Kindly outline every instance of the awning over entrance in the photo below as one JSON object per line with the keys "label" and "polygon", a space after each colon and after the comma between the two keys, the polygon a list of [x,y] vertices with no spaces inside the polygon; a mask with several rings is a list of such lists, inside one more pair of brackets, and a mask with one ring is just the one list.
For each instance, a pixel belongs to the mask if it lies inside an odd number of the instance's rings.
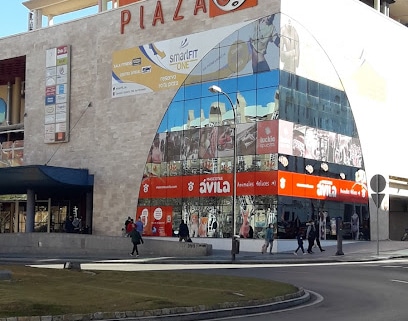
{"label": "awning over entrance", "polygon": [[57,190],[70,190],[74,189],[80,191],[84,191],[91,190],[93,186],[93,175],[90,175],[88,169],[78,169],[38,165],[27,166],[0,168],[0,195],[11,194],[26,194],[28,189],[32,189],[35,193],[42,192],[49,192],[53,193]]}

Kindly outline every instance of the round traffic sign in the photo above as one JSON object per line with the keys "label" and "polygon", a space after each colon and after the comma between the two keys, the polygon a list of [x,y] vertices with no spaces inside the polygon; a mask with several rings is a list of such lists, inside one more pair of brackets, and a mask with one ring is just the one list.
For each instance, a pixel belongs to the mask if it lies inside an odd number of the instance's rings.
{"label": "round traffic sign", "polygon": [[386,185],[386,180],[383,175],[377,174],[373,176],[370,182],[371,189],[376,193],[380,193],[381,192],[385,189]]}

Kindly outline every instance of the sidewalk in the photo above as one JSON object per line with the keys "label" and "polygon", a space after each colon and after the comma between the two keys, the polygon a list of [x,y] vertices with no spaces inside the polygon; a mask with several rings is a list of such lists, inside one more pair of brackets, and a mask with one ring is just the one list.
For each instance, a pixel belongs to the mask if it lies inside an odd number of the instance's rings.
{"label": "sidewalk", "polygon": [[[63,253],[56,255],[21,254],[17,253],[0,254],[0,263],[16,263],[25,264],[42,261],[47,261],[51,260],[55,263],[68,261],[82,263],[101,262],[108,262],[112,263],[117,262],[160,264],[224,264],[228,263],[241,264],[292,264],[320,262],[342,262],[365,261],[380,260],[392,258],[408,257],[408,242],[396,241],[380,241],[377,245],[377,241],[357,241],[353,243],[342,244],[341,249],[344,255],[337,255],[338,250],[337,245],[332,245],[324,247],[325,251],[321,253],[318,248],[313,248],[314,254],[308,254],[304,255],[299,251],[297,257],[292,251],[276,253],[272,255],[268,253],[264,254],[257,252],[241,251],[236,256],[233,262],[230,250],[213,250],[212,255],[196,257],[170,257],[150,255],[149,253],[143,253],[143,245],[139,250],[140,254],[139,258],[130,257],[126,251],[112,252],[102,254],[88,255],[80,255],[71,253],[67,254]],[[379,251],[377,256],[377,246],[379,246]]]}
{"label": "sidewalk", "polygon": [[[292,264],[311,263],[334,262],[353,262],[382,260],[386,259],[408,257],[408,242],[392,241],[380,241],[378,245],[376,241],[360,241],[353,243],[342,244],[341,248],[343,255],[337,255],[338,249],[337,245],[333,245],[324,247],[325,252],[320,252],[319,248],[313,248],[313,254],[309,254],[303,255],[301,251],[298,251],[298,255],[294,255],[293,251],[276,253],[272,255],[268,253],[264,254],[253,252],[241,252],[235,255],[235,261],[232,260],[231,251],[223,250],[213,250],[212,256],[202,257],[166,258],[158,258],[154,262],[150,261],[149,263],[174,264],[224,264],[228,263],[235,264]],[[378,256],[377,254],[377,246],[379,246]]]}

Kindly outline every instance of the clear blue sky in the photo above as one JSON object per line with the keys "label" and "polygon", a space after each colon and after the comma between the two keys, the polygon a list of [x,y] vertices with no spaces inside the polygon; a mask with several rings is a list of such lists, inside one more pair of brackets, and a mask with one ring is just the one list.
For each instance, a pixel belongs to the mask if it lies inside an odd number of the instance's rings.
{"label": "clear blue sky", "polygon": [[[3,5],[0,11],[0,38],[28,31],[28,17],[29,11],[22,3],[27,0],[12,0],[6,2],[8,3]],[[54,25],[66,21],[72,20],[89,15],[97,13],[98,11],[97,7],[93,7],[87,9],[64,15],[59,16],[54,18]],[[43,26],[47,26],[47,19],[43,17]],[[5,0],[0,0],[0,1],[5,2]]]}

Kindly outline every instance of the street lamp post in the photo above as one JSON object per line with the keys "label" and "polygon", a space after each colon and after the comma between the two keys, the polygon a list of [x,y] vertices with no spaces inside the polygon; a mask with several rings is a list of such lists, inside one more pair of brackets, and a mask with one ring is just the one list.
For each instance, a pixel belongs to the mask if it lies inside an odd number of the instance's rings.
{"label": "street lamp post", "polygon": [[225,96],[228,100],[230,104],[233,111],[234,123],[231,127],[233,130],[234,141],[233,158],[233,189],[232,212],[232,222],[233,226],[232,245],[231,252],[232,256],[232,260],[235,260],[235,256],[239,251],[237,242],[236,237],[236,224],[235,220],[236,216],[236,190],[237,158],[237,134],[236,125],[237,121],[236,114],[236,109],[229,95],[223,91],[219,86],[211,85],[208,90],[212,93],[221,94]]}

